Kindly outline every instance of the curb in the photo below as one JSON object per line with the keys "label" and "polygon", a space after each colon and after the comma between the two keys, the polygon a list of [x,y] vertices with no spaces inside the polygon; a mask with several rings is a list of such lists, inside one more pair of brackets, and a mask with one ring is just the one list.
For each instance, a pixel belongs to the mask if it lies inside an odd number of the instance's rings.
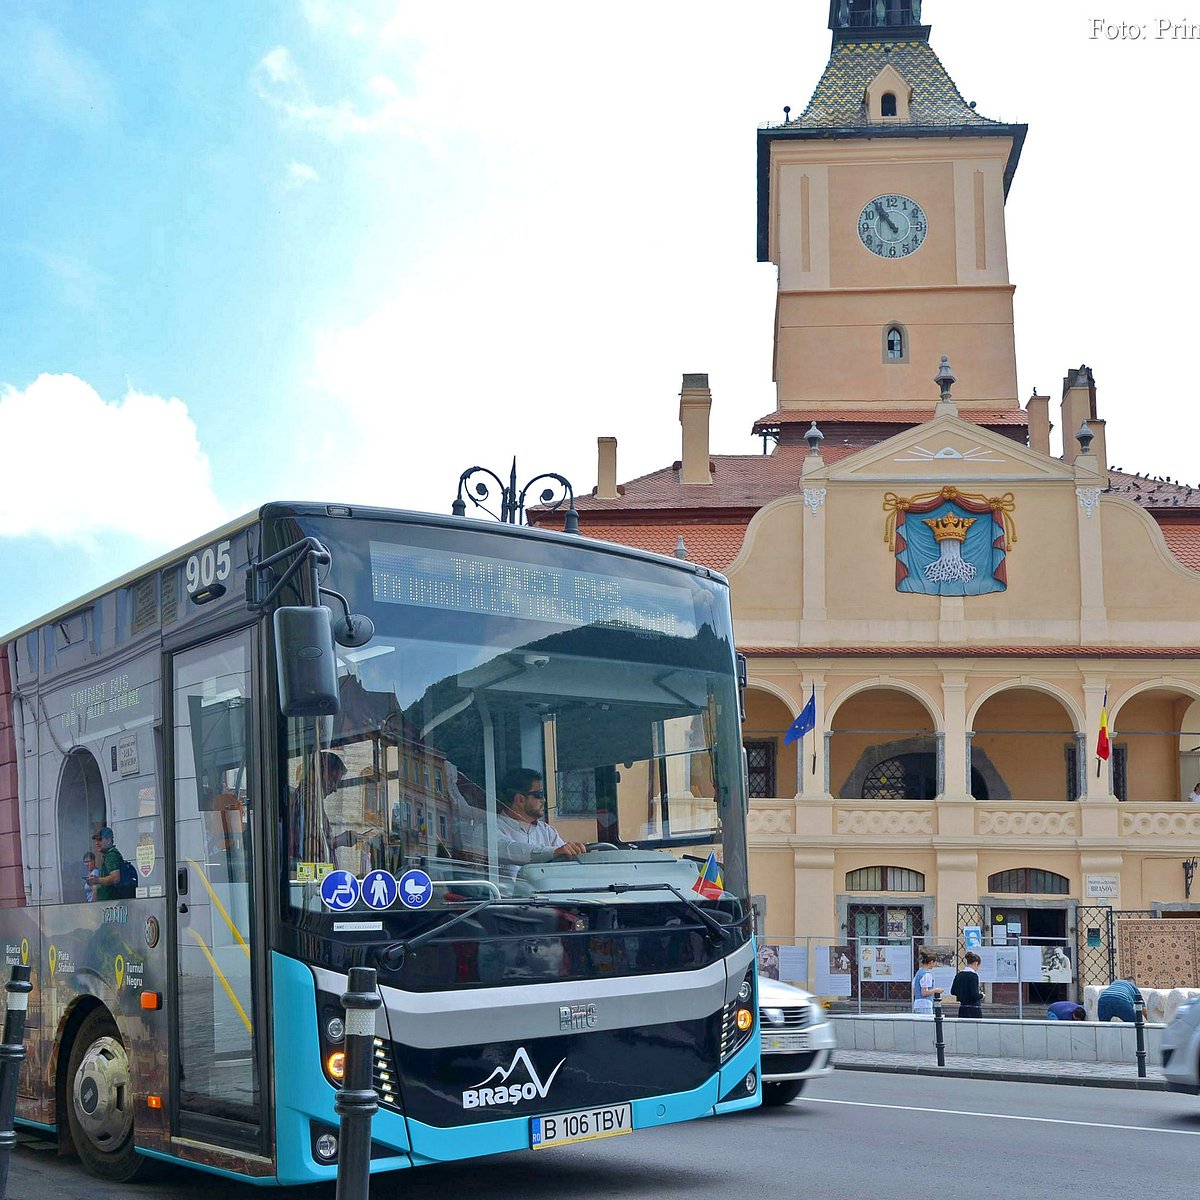
{"label": "curb", "polygon": [[1162,1079],[1130,1079],[1119,1077],[1082,1076],[1012,1071],[993,1071],[963,1068],[900,1064],[852,1063],[838,1060],[835,1064],[836,1070],[873,1072],[958,1078],[984,1079],[999,1081],[1154,1091],[1168,1091],[1167,1082]]}

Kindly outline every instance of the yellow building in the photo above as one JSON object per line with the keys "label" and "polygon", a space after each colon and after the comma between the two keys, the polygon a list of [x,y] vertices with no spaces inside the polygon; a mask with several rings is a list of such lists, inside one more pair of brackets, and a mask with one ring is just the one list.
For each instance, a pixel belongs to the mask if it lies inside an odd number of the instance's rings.
{"label": "yellow building", "polygon": [[[919,1],[831,0],[832,55],[803,114],[759,132],[759,254],[779,269],[774,348],[778,409],[754,422],[764,455],[711,455],[707,426],[712,399],[706,375],[683,376],[680,459],[662,470],[618,485],[615,439],[599,438],[599,485],[578,503],[584,534],[693,558],[730,577],[738,642],[750,665],[745,738],[751,777],[752,882],[765,897],[767,934],[866,938],[890,929],[955,942],[965,925],[1000,922],[1097,951],[1097,976],[1111,966],[1103,909],[1200,913],[1185,865],[1200,852],[1200,805],[1186,802],[1200,775],[1200,491],[1110,469],[1093,373],[1085,366],[1068,372],[1056,417],[1067,453],[1052,457],[1050,398],[1019,401],[1004,212],[1026,128],[992,122],[967,105],[931,47]],[[784,734],[812,697],[816,724],[799,749]],[[1111,757],[1095,756],[1105,709]]]}

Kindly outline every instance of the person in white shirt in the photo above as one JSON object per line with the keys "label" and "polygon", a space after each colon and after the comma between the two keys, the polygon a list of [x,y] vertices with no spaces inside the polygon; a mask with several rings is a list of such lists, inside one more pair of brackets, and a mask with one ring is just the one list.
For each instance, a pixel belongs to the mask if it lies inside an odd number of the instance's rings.
{"label": "person in white shirt", "polygon": [[1200,782],[1197,782],[1188,798],[1189,801],[1193,803],[1200,803]]}
{"label": "person in white shirt", "polygon": [[542,777],[534,770],[519,767],[508,770],[498,785],[500,808],[497,818],[498,852],[501,862],[509,866],[511,874],[515,875],[520,866],[530,863],[540,863],[560,859],[572,859],[585,852],[587,846],[578,842],[567,842],[544,820],[545,796]]}

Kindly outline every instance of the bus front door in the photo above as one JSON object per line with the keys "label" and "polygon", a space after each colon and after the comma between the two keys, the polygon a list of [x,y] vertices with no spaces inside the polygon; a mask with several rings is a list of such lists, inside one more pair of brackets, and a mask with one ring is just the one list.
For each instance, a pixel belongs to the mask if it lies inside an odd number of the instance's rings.
{"label": "bus front door", "polygon": [[172,660],[172,741],[175,880],[174,1126],[181,1136],[236,1150],[261,1151],[265,1135],[260,1075],[259,1002],[251,948],[255,943],[252,837],[256,824],[252,693],[253,631],[247,630],[176,653]]}

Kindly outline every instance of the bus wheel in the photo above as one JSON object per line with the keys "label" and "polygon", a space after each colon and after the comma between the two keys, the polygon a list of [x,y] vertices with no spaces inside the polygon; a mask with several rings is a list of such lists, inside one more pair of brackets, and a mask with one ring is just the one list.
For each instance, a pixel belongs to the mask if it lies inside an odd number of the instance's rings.
{"label": "bus wheel", "polygon": [[67,1112],[71,1135],[80,1159],[91,1174],[110,1181],[123,1182],[133,1179],[146,1161],[133,1148],[133,1098],[128,1057],[116,1025],[107,1011],[97,1008],[84,1019],[72,1044],[67,1075]]}

